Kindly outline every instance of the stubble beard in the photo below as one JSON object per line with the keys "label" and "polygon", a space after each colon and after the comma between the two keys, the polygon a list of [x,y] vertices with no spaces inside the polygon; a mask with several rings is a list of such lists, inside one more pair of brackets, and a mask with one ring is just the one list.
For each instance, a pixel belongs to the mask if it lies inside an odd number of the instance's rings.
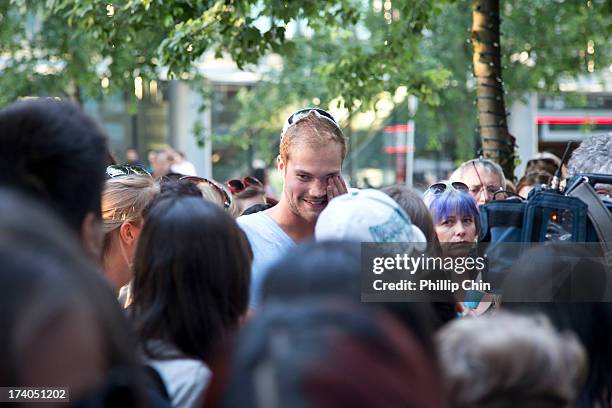
{"label": "stubble beard", "polygon": [[309,223],[315,224],[322,210],[318,211],[312,211],[307,208],[307,204],[299,197],[294,200],[286,194],[289,207],[293,214],[297,216],[305,221]]}

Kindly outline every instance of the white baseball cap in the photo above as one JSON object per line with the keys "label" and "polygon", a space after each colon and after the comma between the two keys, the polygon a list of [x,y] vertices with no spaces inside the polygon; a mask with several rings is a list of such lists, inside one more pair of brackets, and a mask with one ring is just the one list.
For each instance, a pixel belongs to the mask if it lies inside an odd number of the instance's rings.
{"label": "white baseball cap", "polygon": [[315,237],[316,241],[331,240],[337,240],[386,243],[396,242],[413,243],[424,243],[414,248],[423,252],[426,247],[426,238],[421,230],[412,223],[409,216],[405,212],[395,201],[383,192],[372,189],[351,189],[349,192],[332,199],[319,216],[315,228]]}

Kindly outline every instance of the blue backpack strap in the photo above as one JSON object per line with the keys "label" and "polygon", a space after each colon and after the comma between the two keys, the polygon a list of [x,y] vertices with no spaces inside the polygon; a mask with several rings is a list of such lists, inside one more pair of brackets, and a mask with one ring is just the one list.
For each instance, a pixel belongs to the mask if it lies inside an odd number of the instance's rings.
{"label": "blue backpack strap", "polygon": [[147,397],[150,400],[155,401],[157,405],[162,406],[167,402],[170,406],[170,397],[162,378],[156,369],[149,365],[146,364],[142,366]]}
{"label": "blue backpack strap", "polygon": [[612,215],[604,203],[600,200],[595,191],[588,183],[582,183],[570,192],[570,196],[577,197],[587,204],[588,208],[588,216],[595,231],[598,239],[601,243],[604,250],[604,255],[607,266],[612,266]]}

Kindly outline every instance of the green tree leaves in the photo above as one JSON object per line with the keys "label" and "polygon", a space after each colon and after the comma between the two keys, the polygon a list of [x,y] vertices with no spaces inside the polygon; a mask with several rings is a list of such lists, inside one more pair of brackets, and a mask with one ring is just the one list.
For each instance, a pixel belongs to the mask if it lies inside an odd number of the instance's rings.
{"label": "green tree leaves", "polygon": [[[257,143],[269,144],[277,135],[279,117],[292,105],[313,105],[316,100],[323,107],[335,99],[351,110],[364,110],[375,106],[377,98],[386,92],[393,94],[398,87],[404,86],[421,101],[417,125],[435,141],[428,145],[434,150],[455,151],[460,159],[473,156],[475,115],[467,28],[471,21],[468,0],[328,0],[324,2],[305,0],[129,0],[111,3],[107,0],[11,0],[0,2],[0,87],[0,105],[8,103],[17,97],[35,94],[69,96],[79,100],[83,94],[95,96],[104,92],[121,91],[131,96],[135,77],[145,80],[169,77],[193,78],[197,72],[197,65],[207,53],[230,56],[242,68],[249,69],[271,53],[281,55],[283,62],[282,71],[267,73],[260,85],[239,97],[243,107],[232,134],[237,138],[248,136]],[[598,72],[610,66],[611,30],[608,1],[535,0],[531,1],[509,0],[503,2],[501,43],[505,85],[510,102],[530,90],[556,91],[560,78]]]}

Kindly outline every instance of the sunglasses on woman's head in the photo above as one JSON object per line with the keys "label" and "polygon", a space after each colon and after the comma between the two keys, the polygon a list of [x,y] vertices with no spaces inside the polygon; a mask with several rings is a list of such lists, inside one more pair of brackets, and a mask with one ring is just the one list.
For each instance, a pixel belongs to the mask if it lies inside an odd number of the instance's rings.
{"label": "sunglasses on woman's head", "polygon": [[140,166],[128,165],[108,165],[105,172],[106,179],[111,179],[116,177],[120,177],[133,175],[144,176],[152,176],[147,170]]}
{"label": "sunglasses on woman's head", "polygon": [[465,183],[461,182],[439,182],[431,185],[427,190],[430,191],[434,194],[440,194],[447,190],[447,188],[452,188],[456,190],[461,192],[468,193],[469,189]]}
{"label": "sunglasses on woman's head", "polygon": [[184,176],[179,179],[181,181],[187,181],[197,185],[203,183],[213,188],[219,194],[222,199],[224,208],[226,209],[230,207],[231,203],[231,199],[227,192],[220,186],[215,182],[205,178],[196,176]]}
{"label": "sunglasses on woman's head", "polygon": [[335,126],[339,128],[339,125],[330,113],[322,109],[318,108],[306,108],[297,111],[290,115],[284,124],[283,129],[281,134],[281,138],[283,137],[289,127],[293,125],[313,111],[320,116],[332,122]]}
{"label": "sunglasses on woman's head", "polygon": [[236,194],[241,192],[249,186],[254,186],[258,187],[263,188],[263,184],[256,178],[251,176],[247,176],[241,179],[235,179],[229,180],[226,184],[232,194]]}

